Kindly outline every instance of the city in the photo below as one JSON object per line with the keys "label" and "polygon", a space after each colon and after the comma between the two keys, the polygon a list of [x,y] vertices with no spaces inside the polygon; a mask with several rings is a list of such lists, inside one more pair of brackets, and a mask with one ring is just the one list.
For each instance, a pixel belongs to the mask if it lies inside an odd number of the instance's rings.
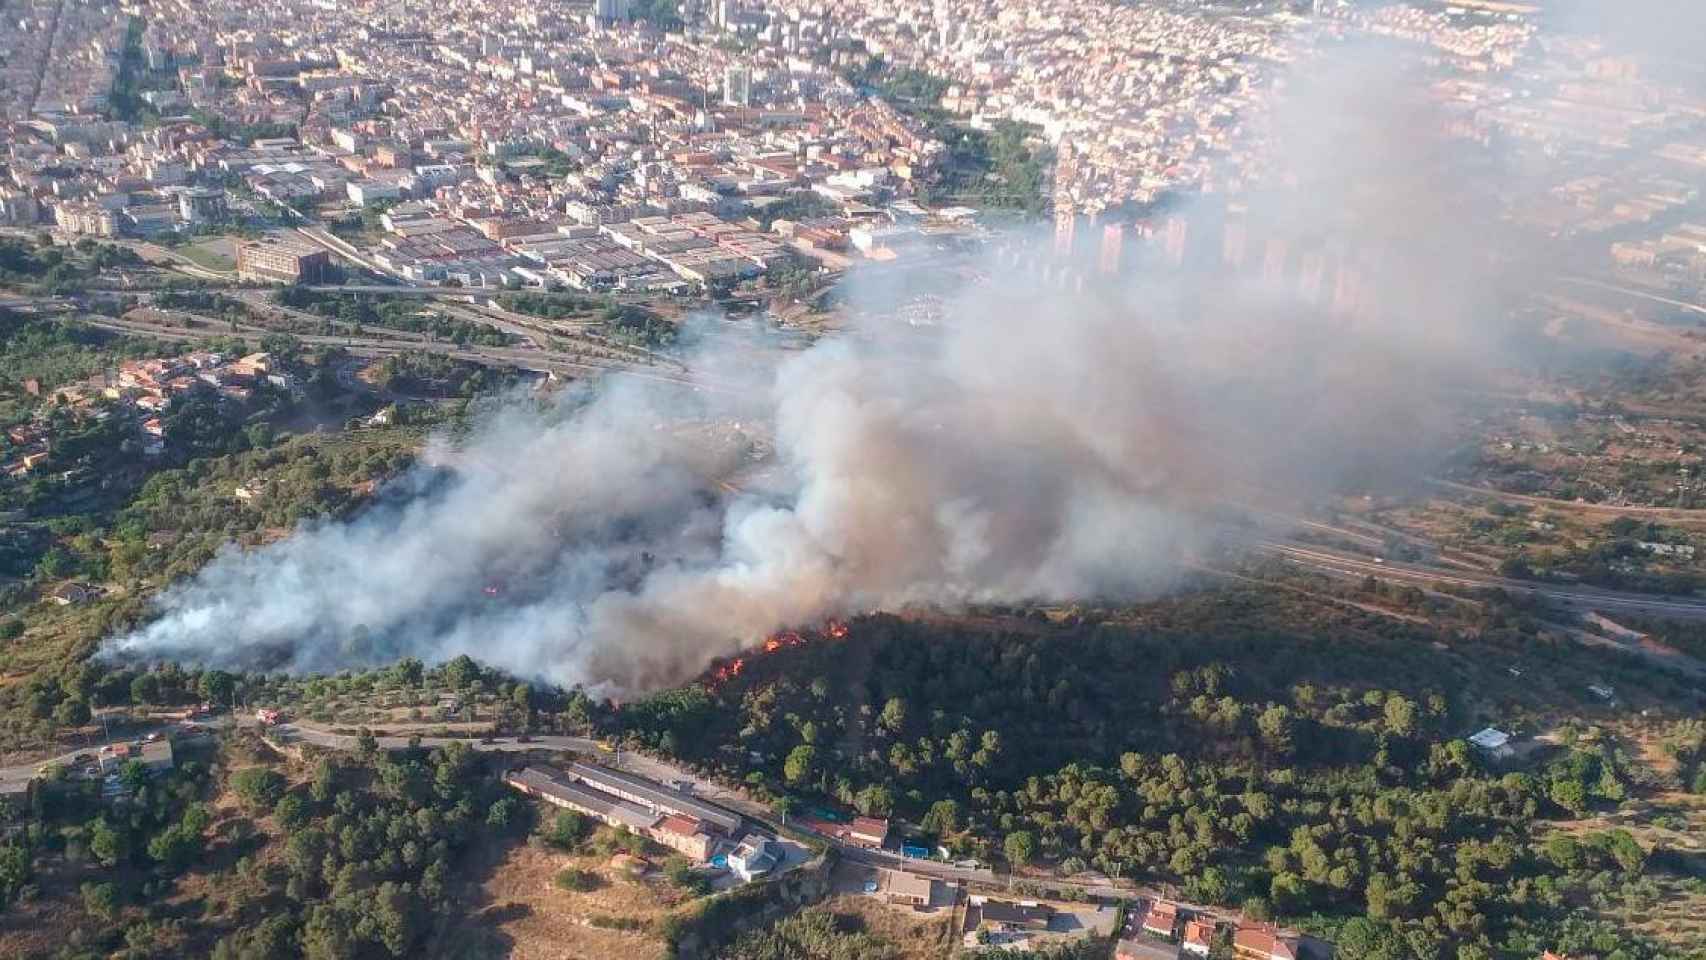
{"label": "city", "polygon": [[609,0],[434,6],[409,0],[0,0],[0,956],[24,958],[870,960],[1326,960],[1652,960],[1706,956],[1706,65],[1706,12],[1685,0]]}

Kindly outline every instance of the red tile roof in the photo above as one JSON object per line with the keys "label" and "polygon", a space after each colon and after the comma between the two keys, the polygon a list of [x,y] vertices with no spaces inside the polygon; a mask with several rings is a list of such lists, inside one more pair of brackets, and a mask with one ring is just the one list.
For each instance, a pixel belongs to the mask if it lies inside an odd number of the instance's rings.
{"label": "red tile roof", "polygon": [[699,832],[701,828],[700,822],[692,818],[678,815],[670,815],[663,818],[654,829],[683,836],[692,836]]}
{"label": "red tile roof", "polygon": [[1280,933],[1277,927],[1271,924],[1254,924],[1241,927],[1234,934],[1234,945],[1241,952],[1255,953],[1277,960],[1295,960],[1296,952],[1292,941]]}
{"label": "red tile roof", "polygon": [[1214,926],[1212,922],[1204,920],[1192,920],[1187,922],[1184,933],[1183,941],[1188,944],[1196,944],[1206,946],[1211,946],[1214,932]]}

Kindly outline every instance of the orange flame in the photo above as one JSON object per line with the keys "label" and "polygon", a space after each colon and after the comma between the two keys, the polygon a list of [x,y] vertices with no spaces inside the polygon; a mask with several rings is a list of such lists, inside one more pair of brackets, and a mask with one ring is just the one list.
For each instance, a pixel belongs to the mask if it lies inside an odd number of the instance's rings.
{"label": "orange flame", "polygon": [[740,675],[744,667],[745,658],[736,658],[712,671],[708,685],[714,688],[719,686]]}

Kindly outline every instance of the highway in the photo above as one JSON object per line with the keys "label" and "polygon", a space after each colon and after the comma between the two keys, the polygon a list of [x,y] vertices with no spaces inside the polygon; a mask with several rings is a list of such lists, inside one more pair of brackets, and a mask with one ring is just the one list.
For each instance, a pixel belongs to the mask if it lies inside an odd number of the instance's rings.
{"label": "highway", "polygon": [[1584,286],[1665,305],[1700,314],[1706,314],[1706,306],[1679,300],[1624,286],[1584,277],[1562,277],[1563,282]]}
{"label": "highway", "polygon": [[1622,505],[1565,500],[1508,492],[1489,487],[1477,486],[1432,477],[1427,482],[1442,489],[1514,503],[1565,511],[1573,511],[1610,516],[1654,517],[1677,523],[1706,524],[1706,510],[1672,507],[1636,505]]}
{"label": "highway", "polygon": [[[1258,545],[1258,550],[1298,566],[1321,574],[1359,579],[1368,576],[1389,581],[1412,583],[1423,588],[1445,585],[1477,589],[1495,589],[1542,598],[1582,613],[1598,611],[1680,619],[1706,619],[1706,600],[1692,598],[1631,593],[1591,587],[1538,583],[1482,574],[1387,561],[1379,561],[1322,548],[1267,541]],[[1685,674],[1697,681],[1706,681],[1706,663],[1681,651],[1646,639],[1636,642],[1627,642],[1573,627],[1566,627],[1574,638],[1585,645],[1612,649],[1640,657],[1656,665]]]}
{"label": "highway", "polygon": [[1512,579],[1453,568],[1449,570],[1393,561],[1376,560],[1325,548],[1270,541],[1258,543],[1258,550],[1300,566],[1331,574],[1360,577],[1371,575],[1381,579],[1422,584],[1440,584],[1475,589],[1497,589],[1544,598],[1567,606],[1592,610],[1612,610],[1683,619],[1706,619],[1706,599],[1637,593],[1582,586],[1552,584]]}
{"label": "highway", "polygon": [[[710,381],[703,377],[657,370],[618,361],[537,349],[475,346],[463,347],[447,342],[391,340],[343,336],[293,335],[304,344],[341,347],[353,355],[378,358],[409,351],[427,352],[470,363],[568,376],[581,376],[598,373],[624,376],[709,392],[732,392],[740,388],[736,384]],[[175,339],[209,335],[232,336],[256,343],[270,330],[250,325],[225,325],[201,317],[208,325],[200,330],[90,315],[82,320],[92,326],[117,332]]]}

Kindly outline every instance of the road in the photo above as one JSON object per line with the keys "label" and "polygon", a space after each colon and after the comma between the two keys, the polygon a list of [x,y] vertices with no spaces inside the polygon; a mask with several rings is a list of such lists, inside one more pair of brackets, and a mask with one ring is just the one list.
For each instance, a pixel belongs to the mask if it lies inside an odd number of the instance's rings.
{"label": "road", "polygon": [[376,262],[362,255],[356,248],[322,228],[316,227],[297,227],[296,232],[313,244],[352,261],[378,276],[392,278],[405,287],[414,287],[413,282],[399,274],[385,268]]}
{"label": "road", "polygon": [[[1264,541],[1257,549],[1293,564],[1326,575],[1358,578],[1369,576],[1389,581],[1409,582],[1425,588],[1440,584],[1479,589],[1498,589],[1513,593],[1539,597],[1582,612],[1595,611],[1620,612],[1678,619],[1706,619],[1706,599],[1640,594],[1589,587],[1546,584],[1389,561],[1377,561],[1322,548]],[[1658,665],[1687,675],[1698,681],[1706,681],[1706,663],[1672,648],[1650,642],[1628,643],[1574,628],[1570,633],[1580,642],[1636,655]]]}
{"label": "road", "polygon": [[[624,750],[612,756],[590,738],[556,735],[537,735],[522,743],[514,737],[491,738],[491,743],[472,738],[381,736],[375,739],[382,749],[406,749],[417,745],[430,748],[463,742],[476,751],[521,754],[539,751],[598,757],[601,762],[661,783],[685,787],[695,796],[748,818],[775,834],[781,831],[771,809],[692,771],[644,754]],[[825,837],[848,860],[876,867],[904,870],[944,880],[993,884],[1000,882],[992,870],[956,867],[945,863],[904,858],[892,852],[870,850]],[[284,744],[302,743],[346,752],[358,748],[358,736],[336,733],[313,724],[283,723],[264,731],[269,738]],[[0,768],[0,782],[21,782],[34,778],[40,768],[51,763],[69,765],[78,754],[98,752],[99,747],[84,747],[53,758]],[[256,725],[251,721],[229,714],[197,721],[200,726],[212,728]],[[173,723],[137,729],[124,739],[133,740],[155,733],[166,734],[177,727]]]}
{"label": "road", "polygon": [[1706,314],[1706,306],[1666,297],[1644,291],[1584,277],[1562,277],[1563,282],[1585,286],[1670,306],[1700,314]]}
{"label": "road", "polygon": [[[378,358],[408,351],[430,352],[452,359],[487,366],[514,368],[573,377],[597,373],[629,377],[714,393],[737,391],[737,385],[716,382],[703,377],[657,370],[618,361],[537,349],[475,346],[461,347],[452,343],[427,341],[397,341],[343,336],[295,335],[304,344],[342,347],[353,355]],[[202,318],[208,325],[200,330],[89,315],[82,320],[92,326],[117,332],[176,339],[208,335],[232,336],[256,343],[271,330],[246,324],[229,325]]]}
{"label": "road", "polygon": [[1434,478],[1427,481],[1431,485],[1456,492],[1486,497],[1502,501],[1565,511],[1571,511],[1611,516],[1654,517],[1677,523],[1706,524],[1706,510],[1656,506],[1622,505],[1573,501],[1507,492],[1489,487],[1478,486]]}
{"label": "road", "polygon": [[1455,569],[1448,570],[1394,561],[1381,561],[1320,547],[1265,541],[1257,549],[1296,564],[1325,572],[1361,577],[1371,575],[1382,579],[1483,589],[1496,589],[1540,597],[1572,607],[1599,610],[1616,610],[1684,619],[1706,619],[1706,600],[1686,597],[1635,593],[1591,587],[1538,583]]}

